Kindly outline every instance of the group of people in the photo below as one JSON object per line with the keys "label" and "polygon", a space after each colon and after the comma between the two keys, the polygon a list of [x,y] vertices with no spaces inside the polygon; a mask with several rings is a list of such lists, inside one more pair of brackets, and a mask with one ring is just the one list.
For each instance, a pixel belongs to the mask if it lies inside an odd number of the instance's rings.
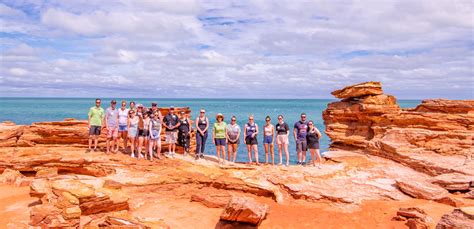
{"label": "group of people", "polygon": [[[106,153],[119,152],[119,140],[123,139],[123,150],[128,153],[128,146],[130,142],[130,157],[147,158],[152,161],[154,157],[161,159],[163,156],[161,152],[161,137],[162,128],[165,128],[165,140],[168,145],[168,156],[175,157],[176,143],[183,147],[185,155],[189,153],[191,132],[196,130],[196,144],[195,159],[197,160],[204,157],[205,145],[208,137],[208,133],[211,125],[204,109],[200,110],[199,115],[194,122],[195,128],[192,128],[188,113],[181,111],[179,116],[175,114],[175,108],[170,106],[168,114],[164,118],[156,103],[152,103],[150,109],[141,104],[136,105],[132,100],[127,109],[127,101],[122,101],[120,108],[116,108],[116,101],[112,100],[110,106],[105,111],[101,106],[101,100],[96,98],[96,105],[90,108],[88,116],[89,130],[89,151],[97,150],[98,137],[104,125],[107,132]],[[224,114],[218,113],[212,127],[212,141],[216,148],[216,153],[219,163],[235,162],[239,143],[242,135],[248,152],[248,162],[259,164],[258,143],[259,128],[254,120],[254,116],[250,114],[242,132],[235,116],[231,117],[229,125],[224,120]],[[319,151],[319,141],[321,134],[313,121],[306,121],[306,114],[302,113],[299,120],[294,124],[293,137],[296,143],[297,159],[297,164],[306,165],[306,154],[309,149],[311,156],[311,164],[319,167],[322,161]],[[282,154],[285,153],[287,167],[289,163],[289,152],[288,148],[290,131],[289,125],[284,121],[283,115],[279,115],[277,123],[273,125],[269,116],[266,117],[262,136],[265,152],[265,162],[269,163],[269,154],[271,159],[271,163],[275,165],[274,142],[278,145],[279,165],[282,165]],[[94,148],[91,147],[94,140]]]}

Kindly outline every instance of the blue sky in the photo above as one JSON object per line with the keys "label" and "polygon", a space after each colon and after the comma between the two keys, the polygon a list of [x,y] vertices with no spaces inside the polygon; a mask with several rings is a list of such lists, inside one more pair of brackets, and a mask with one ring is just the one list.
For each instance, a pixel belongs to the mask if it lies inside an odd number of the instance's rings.
{"label": "blue sky", "polygon": [[167,1],[145,0],[76,1],[58,0],[47,1],[33,0],[1,0],[0,5],[0,96],[108,97],[225,98],[331,98],[330,92],[341,87],[366,81],[382,81],[385,92],[403,99],[439,98],[462,99],[474,99],[474,21],[473,17],[474,3],[468,0],[450,1],[410,1],[406,0],[328,1],[205,1],[183,0]]}

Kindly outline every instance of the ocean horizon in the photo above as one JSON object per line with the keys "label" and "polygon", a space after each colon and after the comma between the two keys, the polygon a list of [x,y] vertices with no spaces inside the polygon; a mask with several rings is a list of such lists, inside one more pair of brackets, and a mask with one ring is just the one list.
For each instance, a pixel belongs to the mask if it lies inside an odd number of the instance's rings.
{"label": "ocean horizon", "polygon": [[[289,125],[292,132],[294,122],[299,120],[300,114],[304,112],[308,116],[307,120],[313,120],[323,136],[320,140],[320,147],[321,152],[327,151],[330,142],[327,136],[324,132],[325,128],[322,117],[322,113],[326,108],[328,103],[338,101],[335,99],[226,99],[222,98],[214,99],[209,98],[205,99],[192,98],[188,99],[180,98],[176,99],[150,98],[112,98],[118,101],[118,107],[120,104],[120,100],[133,101],[137,103],[141,103],[148,107],[150,106],[151,102],[157,102],[159,107],[166,107],[170,106],[181,107],[189,107],[191,110],[191,119],[195,120],[199,113],[199,109],[204,108],[212,126],[215,121],[215,115],[218,113],[223,113],[225,117],[224,121],[228,122],[231,116],[237,116],[237,123],[243,128],[250,114],[253,114],[256,122],[259,126],[261,134],[266,115],[270,116],[272,120],[272,124],[276,124],[278,115],[282,114],[285,120]],[[60,121],[66,118],[74,118],[80,120],[87,120],[87,113],[90,107],[94,106],[94,98],[53,98],[1,97],[0,100],[0,122],[7,121],[11,121],[17,124],[25,125],[29,125],[35,122]],[[238,150],[237,161],[244,162],[248,160],[246,148],[241,137],[241,143]],[[398,100],[398,104],[403,108],[416,107],[422,100]],[[296,153],[294,141],[290,133],[290,142],[289,147],[291,164],[296,163]],[[262,142],[262,136],[260,133],[258,137],[259,145],[259,160],[264,162],[265,158],[264,148]],[[215,147],[209,137],[206,146],[205,154],[215,155]],[[110,104],[111,98],[102,98],[102,108],[107,108]],[[275,154],[275,160],[277,163],[279,159],[276,147]]]}

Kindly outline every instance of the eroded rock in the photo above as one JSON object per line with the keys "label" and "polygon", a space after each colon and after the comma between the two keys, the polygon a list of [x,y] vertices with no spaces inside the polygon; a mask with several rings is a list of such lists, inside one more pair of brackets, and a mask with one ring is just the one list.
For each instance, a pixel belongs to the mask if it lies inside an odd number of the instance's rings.
{"label": "eroded rock", "polygon": [[243,197],[233,196],[229,201],[225,208],[220,217],[221,220],[232,221],[252,224],[253,225],[260,225],[261,221],[265,219],[267,212],[269,208],[268,205],[260,203],[251,198]]}

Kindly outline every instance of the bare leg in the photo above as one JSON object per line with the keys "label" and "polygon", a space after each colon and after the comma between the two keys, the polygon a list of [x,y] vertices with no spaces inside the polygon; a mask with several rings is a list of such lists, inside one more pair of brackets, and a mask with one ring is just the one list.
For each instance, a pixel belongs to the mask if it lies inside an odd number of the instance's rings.
{"label": "bare leg", "polygon": [[285,142],[284,147],[286,158],[286,164],[288,167],[289,163],[289,156],[288,143],[287,145]]}
{"label": "bare leg", "polygon": [[302,162],[306,162],[306,157],[307,151],[303,151],[301,152],[302,156]]}
{"label": "bare leg", "polygon": [[227,150],[228,151],[227,155],[227,159],[228,161],[232,161],[232,150],[233,148],[231,144],[229,144]]}
{"label": "bare leg", "polygon": [[88,149],[91,150],[92,142],[92,137],[90,134],[88,141],[89,144],[87,145],[89,145]]}
{"label": "bare leg", "polygon": [[272,165],[274,165],[274,144],[272,143],[273,144],[269,144],[270,150],[271,155]]}
{"label": "bare leg", "polygon": [[223,163],[225,163],[226,159],[226,154],[225,145],[221,146],[222,155]]}
{"label": "bare leg", "polygon": [[257,145],[252,145],[252,147],[254,150],[255,157],[256,161],[256,164],[259,165],[258,150],[258,149]]}
{"label": "bare leg", "polygon": [[318,165],[321,165],[322,163],[322,159],[320,154],[320,150],[318,149],[316,149],[315,152],[318,162]]}
{"label": "bare leg", "polygon": [[251,148],[252,146],[251,145],[247,145],[248,154],[249,162],[250,163],[254,162],[252,160]]}
{"label": "bare leg", "polygon": [[97,149],[98,139],[99,136],[98,135],[94,135],[94,150],[96,150]]}
{"label": "bare leg", "polygon": [[106,153],[107,155],[110,151],[110,141],[111,141],[109,137],[107,137],[106,142]]}
{"label": "bare leg", "polygon": [[279,165],[283,164],[282,163],[282,144],[278,144],[278,148],[279,158]]}
{"label": "bare leg", "polygon": [[131,144],[131,157],[135,157],[134,151],[135,149],[134,150],[135,146],[135,138],[130,138]]}
{"label": "bare leg", "polygon": [[156,140],[151,140],[150,142],[149,140],[148,149],[149,147],[148,152],[149,155],[150,161],[153,161],[153,148],[155,141]]}
{"label": "bare leg", "polygon": [[233,148],[233,158],[232,162],[234,162],[235,164],[237,152],[238,148],[238,146],[236,143]]}
{"label": "bare leg", "polygon": [[268,144],[264,144],[265,156],[265,163],[268,163],[268,151],[269,149]]}

